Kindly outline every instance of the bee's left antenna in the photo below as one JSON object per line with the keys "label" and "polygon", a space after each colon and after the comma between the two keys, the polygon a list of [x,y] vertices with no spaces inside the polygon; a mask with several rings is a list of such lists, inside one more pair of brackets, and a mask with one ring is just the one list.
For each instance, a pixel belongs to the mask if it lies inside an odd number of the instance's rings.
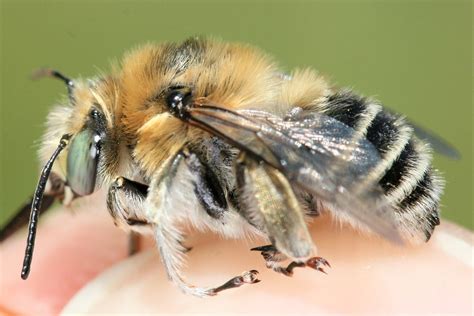
{"label": "bee's left antenna", "polygon": [[40,79],[44,77],[52,77],[58,79],[62,81],[67,85],[68,93],[70,99],[73,100],[73,92],[74,84],[73,80],[72,80],[64,75],[60,72],[56,70],[48,68],[42,68],[33,72],[32,76],[31,74],[31,79],[35,80]]}
{"label": "bee's left antenna", "polygon": [[33,201],[31,207],[27,241],[21,274],[21,278],[25,280],[27,279],[30,271],[34,248],[37,227],[39,215],[39,210],[40,210],[46,185],[54,162],[60,153],[67,145],[71,136],[69,133],[62,136],[58,146],[43,168],[33,197]]}

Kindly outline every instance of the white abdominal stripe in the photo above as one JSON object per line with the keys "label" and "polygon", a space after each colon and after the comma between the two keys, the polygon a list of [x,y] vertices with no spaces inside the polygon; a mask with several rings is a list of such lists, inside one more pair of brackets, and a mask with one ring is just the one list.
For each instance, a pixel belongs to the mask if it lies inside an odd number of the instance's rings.
{"label": "white abdominal stripe", "polygon": [[400,224],[401,228],[407,239],[413,238],[425,240],[429,239],[435,226],[439,224],[439,215],[438,206],[443,184],[441,179],[431,167],[431,152],[429,146],[418,139],[413,134],[413,128],[400,116],[384,110],[376,101],[358,96],[349,90],[343,90],[328,97],[323,108],[323,113],[336,119],[353,128],[357,136],[364,137],[374,145],[381,157],[379,164],[369,172],[368,179],[378,179],[388,200],[393,206]]}

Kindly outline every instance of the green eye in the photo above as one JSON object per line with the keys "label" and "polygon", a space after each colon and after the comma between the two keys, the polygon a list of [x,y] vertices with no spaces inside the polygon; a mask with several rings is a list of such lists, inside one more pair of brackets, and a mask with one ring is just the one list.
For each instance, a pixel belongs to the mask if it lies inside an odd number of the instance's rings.
{"label": "green eye", "polygon": [[67,181],[72,190],[77,194],[81,196],[88,195],[94,192],[95,187],[100,148],[101,136],[97,133],[89,128],[86,128],[77,134],[73,139],[70,145],[67,160]]}

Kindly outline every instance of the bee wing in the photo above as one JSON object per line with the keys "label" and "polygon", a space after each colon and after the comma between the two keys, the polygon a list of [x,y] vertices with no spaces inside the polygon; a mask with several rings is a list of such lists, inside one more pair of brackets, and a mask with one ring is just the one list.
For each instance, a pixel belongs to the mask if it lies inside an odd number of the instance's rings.
{"label": "bee wing", "polygon": [[452,159],[460,159],[461,155],[457,149],[455,148],[445,140],[436,134],[425,129],[412,122],[409,122],[413,128],[413,130],[417,137],[431,144],[433,149],[440,154]]}
{"label": "bee wing", "polygon": [[313,194],[332,209],[379,234],[393,241],[402,242],[394,215],[394,211],[386,200],[382,190],[377,183],[377,179],[370,179],[370,171],[381,159],[377,151],[370,142],[357,136],[354,130],[342,123],[325,115],[313,113],[309,115],[301,116],[296,120],[285,120],[265,112],[248,110],[237,112],[214,106],[199,106],[189,109],[189,122],[215,135],[223,138],[233,145],[280,170],[291,183]]}
{"label": "bee wing", "polygon": [[[449,158],[454,159],[460,159],[461,155],[459,151],[452,145],[447,141],[437,134],[422,127],[418,124],[407,118],[405,118],[406,120],[413,129],[414,134],[420,139],[430,144],[434,151]],[[390,110],[390,114],[391,113],[395,115],[400,115],[394,111]]]}

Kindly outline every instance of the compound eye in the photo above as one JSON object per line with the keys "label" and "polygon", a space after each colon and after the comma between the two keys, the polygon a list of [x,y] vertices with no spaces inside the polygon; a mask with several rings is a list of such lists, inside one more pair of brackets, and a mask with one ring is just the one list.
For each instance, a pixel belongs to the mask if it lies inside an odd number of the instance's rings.
{"label": "compound eye", "polygon": [[77,194],[81,196],[89,195],[94,192],[95,188],[101,140],[101,136],[90,128],[85,128],[74,137],[70,145],[67,160],[67,181],[72,190]]}
{"label": "compound eye", "polygon": [[165,97],[165,101],[170,113],[180,118],[185,118],[186,114],[187,107],[191,101],[192,95],[191,89],[187,87],[178,86],[176,87],[171,87],[167,93]]}

